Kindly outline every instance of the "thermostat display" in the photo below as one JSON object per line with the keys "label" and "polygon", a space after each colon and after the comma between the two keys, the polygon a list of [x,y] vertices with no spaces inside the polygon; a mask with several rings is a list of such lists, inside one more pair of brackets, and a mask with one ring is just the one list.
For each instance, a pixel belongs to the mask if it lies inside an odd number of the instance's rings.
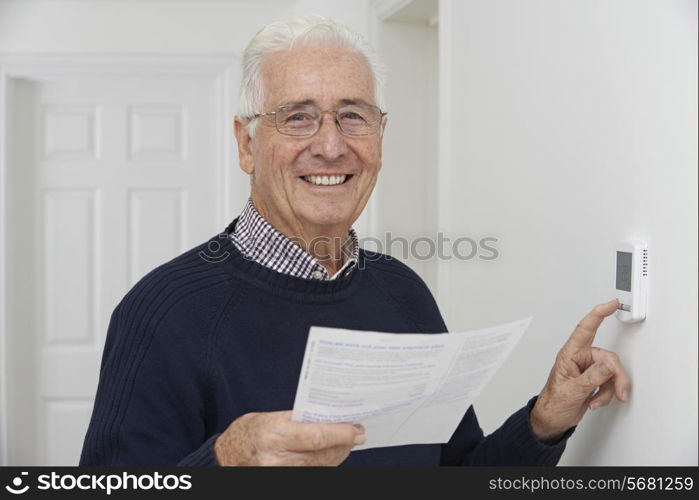
{"label": "thermostat display", "polygon": [[616,279],[616,289],[624,291],[631,292],[632,253],[617,251]]}
{"label": "thermostat display", "polygon": [[620,321],[632,323],[642,321],[646,316],[648,279],[648,250],[645,242],[637,239],[632,239],[615,244],[615,292],[620,304],[616,316]]}

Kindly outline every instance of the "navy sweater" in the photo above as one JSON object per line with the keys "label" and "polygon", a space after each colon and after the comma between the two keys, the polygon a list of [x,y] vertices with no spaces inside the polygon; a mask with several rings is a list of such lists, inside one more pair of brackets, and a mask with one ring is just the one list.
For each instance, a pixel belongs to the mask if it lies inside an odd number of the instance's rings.
{"label": "navy sweater", "polygon": [[[80,465],[217,465],[213,449],[215,439],[236,418],[247,413],[292,409],[309,327],[314,325],[372,331],[438,333],[448,331],[433,298],[423,280],[399,260],[361,249],[357,268],[348,276],[334,280],[310,280],[281,274],[243,257],[226,237],[219,235],[150,272],[129,291],[112,314],[104,350],[95,404],[80,459]],[[556,465],[571,431],[552,447],[539,442],[532,433],[528,418],[535,398],[509,418],[501,427],[485,438],[471,406],[450,441],[445,444],[399,446],[352,452],[342,465]],[[225,231],[232,232],[237,219]]]}

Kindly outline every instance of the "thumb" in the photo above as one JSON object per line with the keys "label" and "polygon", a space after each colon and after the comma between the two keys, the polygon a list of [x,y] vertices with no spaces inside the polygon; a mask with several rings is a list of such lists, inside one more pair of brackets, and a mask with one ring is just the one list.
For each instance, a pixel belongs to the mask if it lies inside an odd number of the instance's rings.
{"label": "thumb", "polygon": [[598,387],[603,384],[612,377],[613,372],[604,361],[598,361],[594,363],[578,377],[577,381],[581,389],[588,395]]}

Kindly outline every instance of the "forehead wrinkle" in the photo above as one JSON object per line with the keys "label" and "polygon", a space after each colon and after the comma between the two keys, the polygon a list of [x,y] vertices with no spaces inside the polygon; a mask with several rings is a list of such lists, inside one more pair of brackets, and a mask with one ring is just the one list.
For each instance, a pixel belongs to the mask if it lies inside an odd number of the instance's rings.
{"label": "forehead wrinkle", "polygon": [[[333,98],[333,104],[345,104],[351,101],[373,103],[375,99],[374,92],[374,84],[369,64],[362,56],[346,49],[334,47],[333,48],[303,47],[301,48],[271,53],[264,59],[261,69],[261,75],[263,79],[265,102],[266,107],[278,107],[285,104],[310,101],[319,106],[319,101]],[[349,94],[336,98],[330,94],[337,91],[334,79],[345,83]],[[332,84],[323,85],[323,80],[327,75],[333,80]],[[270,82],[276,87],[270,92]],[[329,66],[327,58],[331,58]]]}
{"label": "forehead wrinkle", "polygon": [[[334,102],[334,106],[338,107],[350,105],[361,104],[372,104],[359,96],[358,98],[339,98]],[[296,101],[286,101],[281,105],[285,106],[308,105],[319,107],[320,106],[317,100],[312,98]]]}

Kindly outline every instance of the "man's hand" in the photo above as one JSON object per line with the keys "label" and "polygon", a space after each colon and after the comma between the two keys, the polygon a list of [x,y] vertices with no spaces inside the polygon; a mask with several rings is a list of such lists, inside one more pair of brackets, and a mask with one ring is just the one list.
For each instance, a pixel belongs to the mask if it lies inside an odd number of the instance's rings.
{"label": "man's hand", "polygon": [[582,319],[558,354],[545,386],[542,390],[530,415],[530,419],[533,431],[540,440],[546,442],[555,442],[565,431],[579,423],[588,408],[594,410],[609,403],[615,395],[620,401],[627,401],[630,387],[630,380],[616,353],[592,346],[597,330],[604,318],[612,314],[618,308],[619,302],[615,299],[607,303],[598,305]]}
{"label": "man's hand", "polygon": [[363,427],[359,424],[354,425],[347,423],[299,423],[291,420],[292,411],[283,411],[245,414],[232,422],[226,430],[217,438],[214,448],[218,464],[226,466],[337,466],[346,459],[354,445],[364,443],[366,439]]}

